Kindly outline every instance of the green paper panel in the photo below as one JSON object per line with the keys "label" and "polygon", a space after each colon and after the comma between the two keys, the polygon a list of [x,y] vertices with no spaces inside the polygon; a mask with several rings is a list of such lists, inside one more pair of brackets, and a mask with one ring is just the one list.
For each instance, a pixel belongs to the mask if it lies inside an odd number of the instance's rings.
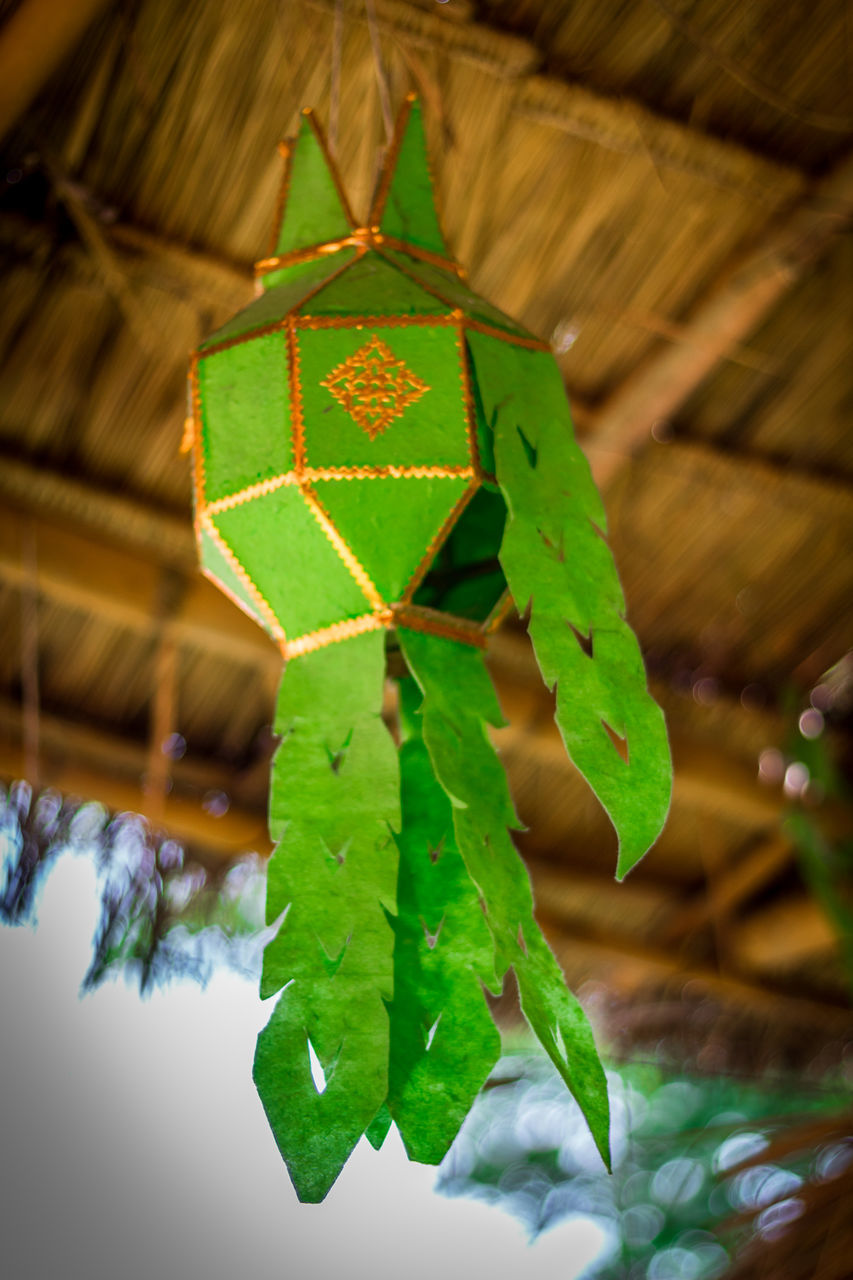
{"label": "green paper panel", "polygon": [[468,336],[466,333],[466,352],[470,373],[471,397],[474,413],[477,446],[481,468],[488,477],[495,478],[496,466],[494,452],[494,434],[492,426],[487,420],[476,375],[476,367],[471,350]]}
{"label": "green paper panel", "polygon": [[275,332],[223,350],[198,361],[198,381],[202,412],[202,440],[205,500],[209,502],[235,493],[268,478],[287,472],[293,465],[291,438],[285,334]]}
{"label": "green paper panel", "polygon": [[474,566],[497,559],[506,519],[506,507],[501,494],[482,487],[474,495],[454,529],[452,537],[445,545],[449,564],[461,568]]}
{"label": "green paper panel", "polygon": [[[510,512],[500,558],[518,611],[531,607],[529,630],[543,677],[549,688],[557,686],[556,718],[568,752],[608,812],[619,837],[618,879],[623,877],[655,841],[665,821],[670,803],[672,768],[663,714],[648,692],[639,643],[624,618],[625,604],[615,567],[604,536],[605,512],[584,456],[574,440],[562,380],[556,363],[549,354],[510,348],[484,335],[468,336],[487,417],[494,425],[498,478]],[[608,728],[626,743],[627,762],[611,738]]]}
{"label": "green paper panel", "polygon": [[257,622],[267,630],[269,630],[268,624],[258,612],[254,601],[241,580],[212,537],[202,529],[200,540],[200,557],[203,567],[211,573],[223,586],[240,600],[246,612]]}
{"label": "green paper panel", "polygon": [[606,1081],[587,1020],[575,997],[567,989],[558,965],[533,919],[533,902],[529,878],[506,829],[517,824],[502,766],[487,736],[487,726],[502,724],[500,709],[480,651],[460,643],[399,628],[398,637],[407,664],[423,692],[423,737],[437,778],[453,805],[453,820],[459,851],[479,892],[498,956],[498,978],[512,965],[516,976],[524,1015],[582,1109],[603,1159],[609,1164],[609,1108]]}
{"label": "green paper panel", "polygon": [[481,486],[467,505],[441,549],[430,571],[415,596],[415,603],[438,608],[454,615],[480,621],[485,620],[503,593],[506,585],[498,557],[505,522],[506,510],[502,496]]}
{"label": "green paper panel", "polygon": [[[265,998],[285,988],[257,1043],[254,1076],[266,1113],[301,1200],[322,1200],[362,1133],[370,1127],[376,1138],[379,1113],[387,1094],[389,1043],[388,1002],[392,999],[394,935],[387,916],[394,911],[398,859],[391,831],[399,826],[399,776],[396,750],[381,718],[385,658],[384,633],[369,633],[292,660],[282,680],[275,727],[282,740],[274,758],[270,799],[270,831],[279,842],[269,864],[266,917],[270,925],[287,913],[264,955],[261,993]],[[318,1092],[309,1065],[309,1042],[325,1073],[325,1088]]]}
{"label": "green paper panel", "polygon": [[[467,466],[471,464],[467,430],[467,414],[456,334],[452,328],[414,325],[310,330],[299,331],[300,376],[307,466],[316,468],[354,466]],[[400,373],[401,379],[413,374],[428,388],[382,431],[372,437],[322,383],[350,358],[356,358],[377,339],[406,367]]]}
{"label": "green paper panel", "polygon": [[216,514],[213,522],[281,623],[290,639],[370,611],[370,606],[296,486],[284,486]]}
{"label": "green paper panel", "polygon": [[349,265],[347,270],[326,285],[306,302],[302,310],[306,315],[360,317],[408,315],[448,315],[452,309],[450,305],[438,299],[396,270],[375,252],[369,252]]}
{"label": "green paper panel", "polygon": [[245,308],[230,319],[218,330],[207,338],[199,347],[200,353],[222,342],[244,337],[249,341],[249,335],[259,330],[283,321],[288,314],[296,310],[312,291],[322,285],[355,258],[355,250],[348,249],[318,260],[296,264],[265,277],[265,291]]}
{"label": "green paper panel", "polygon": [[290,159],[290,176],[281,225],[279,229],[274,254],[280,255],[315,244],[341,239],[352,231],[324,151],[308,118],[303,114]]}
{"label": "green paper panel", "polygon": [[402,273],[415,278],[426,288],[432,291],[445,301],[448,307],[461,309],[465,314],[476,320],[512,335],[529,339],[533,336],[524,327],[468,288],[456,273],[408,256],[403,252],[382,247],[381,254]]}
{"label": "green paper panel", "polygon": [[[389,1106],[411,1159],[436,1164],[444,1157],[469,1109],[500,1054],[500,1039],[485,1001],[481,981],[496,987],[494,944],[480,906],[478,894],[456,846],[450,802],[436,780],[414,716],[409,716],[411,734],[400,750],[402,829],[399,839],[398,915],[395,921],[395,997],[389,1008],[391,1024],[391,1054],[389,1070]],[[402,703],[421,700],[412,679],[401,683]]]}
{"label": "green paper panel", "polygon": [[[503,595],[506,587],[503,571],[499,569],[495,572],[474,577],[467,581],[459,583],[443,593],[437,605],[441,610],[455,616],[479,622],[485,622]],[[423,603],[428,605],[429,601],[424,599]]]}
{"label": "green paper panel", "polygon": [[398,601],[432,542],[470,482],[459,478],[388,478],[317,482],[314,487],[319,500],[387,603]]}
{"label": "green paper panel", "polygon": [[390,236],[409,241],[422,248],[447,256],[448,252],[437,217],[420,105],[414,101],[399,148],[380,224],[382,232]]}

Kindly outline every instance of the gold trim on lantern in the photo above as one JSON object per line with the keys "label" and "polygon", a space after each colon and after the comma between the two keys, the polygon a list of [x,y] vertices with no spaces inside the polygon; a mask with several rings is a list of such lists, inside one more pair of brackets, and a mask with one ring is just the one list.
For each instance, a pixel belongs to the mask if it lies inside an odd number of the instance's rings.
{"label": "gold trim on lantern", "polygon": [[350,207],[349,202],[336,162],[329,149],[324,132],[312,108],[308,107],[302,109],[302,115],[307,118],[323,153],[326,164],[333,179],[342,207],[345,216],[351,228],[355,229],[357,224]]}
{"label": "gold trim on lantern", "polygon": [[495,632],[514,609],[515,603],[511,594],[507,588],[502,594],[487,617],[481,625],[485,634],[489,635]]}
{"label": "gold trim on lantern", "polygon": [[388,607],[366,571],[339,531],[320,501],[315,491],[307,483],[301,482],[300,489],[303,497],[332,545],[371,605],[377,610],[382,610]]}
{"label": "gold trim on lantern", "polygon": [[369,243],[371,248],[378,247],[385,247],[394,251],[402,252],[406,255],[455,274],[464,281],[466,277],[466,272],[464,267],[454,259],[420,247],[409,241],[390,236],[382,232],[375,232],[371,231]]}
{"label": "gold trim on lantern", "polygon": [[311,482],[316,481],[362,479],[383,479],[388,478],[403,479],[414,478],[419,479],[442,478],[473,478],[474,472],[470,466],[431,465],[388,465],[386,466],[354,466],[319,468],[306,467],[302,473],[305,479]]}
{"label": "gold trim on lantern", "polygon": [[289,191],[292,164],[293,146],[290,140],[284,140],[278,143],[278,150],[284,161],[283,171],[276,202],[274,220],[269,243],[269,255],[275,254]]}
{"label": "gold trim on lantern", "polygon": [[333,255],[347,248],[355,248],[362,255],[368,250],[387,248],[454,274],[465,280],[465,269],[452,258],[423,248],[409,241],[389,236],[370,227],[357,227],[350,235],[327,241],[320,242],[280,254],[274,254],[254,263],[254,273],[256,278],[324,257]]}
{"label": "gold trim on lantern", "polygon": [[421,583],[428,572],[435,557],[457,521],[479,487],[479,480],[475,479],[473,483],[466,488],[430,542],[425,553],[408,583],[401,597],[401,605],[408,606]]}
{"label": "gold trim on lantern", "polygon": [[388,628],[391,624],[391,610],[382,610],[337,623],[287,642],[283,649],[284,655],[287,659],[295,658],[335,643],[372,631]]}
{"label": "gold trim on lantern", "polygon": [[305,440],[300,373],[300,359],[293,317],[288,316],[286,339],[289,387],[290,393],[290,411],[294,469],[297,475],[301,475],[305,462]]}
{"label": "gold trim on lantern", "polygon": [[481,459],[477,431],[477,421],[472,388],[467,347],[461,313],[457,313],[458,322],[457,333],[457,343],[460,365],[460,375],[466,414],[466,421],[469,449],[474,473],[479,480],[486,479],[495,479],[483,470]]}
{"label": "gold trim on lantern", "polygon": [[[276,640],[280,643],[286,642],[285,632],[268,601],[264,597],[209,516],[204,515],[199,525],[211,538],[236,575],[240,580],[255,603],[259,615],[265,622]],[[237,603],[242,603],[233,593],[229,593]],[[242,606],[244,612],[248,612],[243,601]]]}
{"label": "gold trim on lantern", "polygon": [[234,347],[264,336],[283,331],[287,324],[288,314],[283,318],[216,343],[197,352],[198,359],[204,359]]}
{"label": "gold trim on lantern", "polygon": [[[279,152],[283,156],[285,164],[276,204],[275,219],[270,240],[268,261],[279,261],[274,256],[290,191],[293,159],[299,138],[281,140],[278,145]],[[329,150],[324,133],[312,109],[304,107],[302,114],[308,121],[317,139],[338,194],[346,221],[355,230],[356,224],[337,166]],[[310,260],[309,258],[297,257],[294,261]],[[281,259],[288,259],[290,254],[281,255]]]}
{"label": "gold trim on lantern", "polygon": [[456,319],[452,313],[426,315],[422,314],[408,315],[352,316],[340,315],[318,316],[302,313],[295,316],[296,328],[309,330],[394,327],[451,327],[456,323]]}
{"label": "gold trim on lantern", "polygon": [[320,383],[356,424],[373,440],[401,417],[409,406],[415,403],[431,388],[420,378],[374,333],[368,341],[334,368]]}
{"label": "gold trim on lantern", "polygon": [[528,337],[511,333],[486,323],[474,319],[466,314],[464,321],[464,328],[490,336],[514,345],[529,349],[551,353],[551,347],[549,343],[534,337]]}
{"label": "gold trim on lantern", "polygon": [[479,624],[469,623],[464,619],[454,617],[426,607],[400,603],[391,607],[394,620],[394,625],[425,632],[445,638],[457,640],[482,649],[487,647],[487,638]]}
{"label": "gold trim on lantern", "polygon": [[282,487],[298,485],[300,477],[296,471],[289,471],[257,483],[235,493],[213,501],[208,504],[205,509],[206,514],[213,516],[221,512],[232,509],[254,499],[268,495]]}
{"label": "gold trim on lantern", "polygon": [[285,659],[290,660],[368,632],[384,629],[390,630],[399,626],[453,640],[483,649],[487,646],[487,638],[477,624],[468,624],[466,620],[451,618],[436,611],[417,606],[392,605],[392,606],[337,623],[290,640],[281,646]]}
{"label": "gold trim on lantern", "polygon": [[397,117],[391,141],[384,154],[376,188],[371,204],[368,220],[369,225],[378,230],[383,216],[392,179],[398,161],[400,149],[416,95],[410,92],[406,96]]}
{"label": "gold trim on lantern", "polygon": [[473,468],[469,466],[363,466],[316,468],[305,466],[298,472],[294,470],[261,481],[235,493],[209,502],[204,507],[204,512],[211,516],[273,492],[282,487],[298,485],[302,481],[312,484],[316,482],[382,479],[410,479],[453,478],[472,479],[475,475]]}
{"label": "gold trim on lantern", "polygon": [[517,335],[481,321],[475,320],[432,285],[424,281],[400,263],[386,258],[390,265],[394,266],[426,292],[455,310],[462,310],[464,327],[525,348],[550,352],[550,344],[531,336]]}
{"label": "gold trim on lantern", "polygon": [[195,511],[194,520],[195,530],[197,541],[199,537],[198,523],[205,508],[205,468],[204,463],[201,397],[199,383],[198,356],[194,353],[190,359],[189,375],[191,408],[194,424],[192,479]]}
{"label": "gold trim on lantern", "polygon": [[356,228],[351,234],[329,241],[319,242],[278,255],[274,255],[254,263],[254,273],[257,279],[270,273],[312,261],[322,257],[329,256],[348,248],[355,248],[363,255],[369,244],[369,234],[365,228]]}
{"label": "gold trim on lantern", "polygon": [[279,331],[284,332],[299,309],[346,271],[354,263],[350,261],[345,263],[312,288],[288,311],[280,319],[247,331],[198,350],[194,354],[194,358],[203,359],[230,348]]}

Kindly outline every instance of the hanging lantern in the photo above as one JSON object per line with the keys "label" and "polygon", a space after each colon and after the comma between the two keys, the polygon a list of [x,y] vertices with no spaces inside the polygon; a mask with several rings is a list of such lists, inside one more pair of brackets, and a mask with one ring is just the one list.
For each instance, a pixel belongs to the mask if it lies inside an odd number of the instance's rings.
{"label": "hanging lantern", "polygon": [[[274,725],[280,740],[272,770],[267,920],[282,921],[264,956],[262,996],[280,996],[256,1046],[255,1081],[300,1198],[322,1200],[362,1133],[379,1146],[393,1119],[413,1160],[440,1161],[501,1051],[482,988],[497,992],[512,967],[528,1021],[583,1110],[602,1156],[608,1161],[608,1106],[605,1079],[587,1022],[534,921],[530,882],[507,831],[519,825],[487,728],[503,721],[482,657],[488,635],[511,603],[525,613],[543,679],[557,694],[556,718],[569,755],[602,801],[618,833],[620,879],[658,836],[668,809],[672,771],[662,714],[647,692],[641,657],[606,541],[604,509],[572,431],[561,375],[548,347],[472,292],[447,248],[436,215],[418,104],[407,99],[381,171],[367,226],[356,223],[313,115],[305,112],[297,140],[289,146],[271,256],[257,265],[262,295],[201,345],[192,362],[196,525],[202,570],[277,641],[287,662]],[[400,746],[381,720],[387,649],[392,648],[399,679]]]}

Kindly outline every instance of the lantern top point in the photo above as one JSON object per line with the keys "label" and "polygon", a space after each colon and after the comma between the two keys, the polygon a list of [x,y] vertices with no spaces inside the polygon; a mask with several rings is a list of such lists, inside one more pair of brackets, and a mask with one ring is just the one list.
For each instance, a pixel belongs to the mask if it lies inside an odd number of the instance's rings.
{"label": "lantern top point", "polygon": [[421,115],[416,93],[408,92],[403,100],[391,140],[386,151],[367,219],[360,223],[353,215],[335,161],[313,107],[303,107],[297,136],[278,144],[285,166],[270,247],[270,258],[281,259],[303,254],[310,248],[323,244],[340,244],[368,229],[371,238],[378,243],[383,239],[424,250],[443,259],[454,269],[437,216]]}

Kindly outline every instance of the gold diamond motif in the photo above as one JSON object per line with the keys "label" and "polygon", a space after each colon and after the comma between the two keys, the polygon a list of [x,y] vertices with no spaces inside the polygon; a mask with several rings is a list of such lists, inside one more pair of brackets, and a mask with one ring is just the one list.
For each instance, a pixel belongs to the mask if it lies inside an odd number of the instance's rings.
{"label": "gold diamond motif", "polygon": [[332,371],[321,383],[369,436],[371,440],[384,431],[430,388],[407,368],[404,362],[396,357],[386,344],[375,335],[371,341],[360,348]]}

